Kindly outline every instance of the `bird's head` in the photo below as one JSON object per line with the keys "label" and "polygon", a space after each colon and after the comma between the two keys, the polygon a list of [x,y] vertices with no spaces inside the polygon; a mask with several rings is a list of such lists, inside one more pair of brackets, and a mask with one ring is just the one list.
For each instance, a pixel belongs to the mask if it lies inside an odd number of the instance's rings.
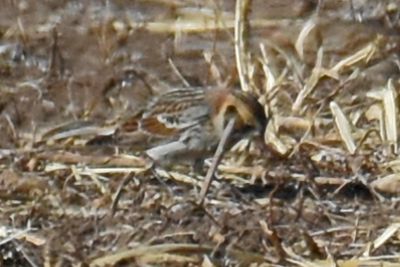
{"label": "bird's head", "polygon": [[263,106],[258,101],[255,95],[251,93],[238,90],[219,89],[214,91],[211,95],[213,123],[218,133],[222,133],[223,130],[227,122],[230,118],[235,117],[236,121],[235,126],[235,133],[239,135],[246,135],[250,133],[254,133],[257,135],[263,136],[268,122]]}

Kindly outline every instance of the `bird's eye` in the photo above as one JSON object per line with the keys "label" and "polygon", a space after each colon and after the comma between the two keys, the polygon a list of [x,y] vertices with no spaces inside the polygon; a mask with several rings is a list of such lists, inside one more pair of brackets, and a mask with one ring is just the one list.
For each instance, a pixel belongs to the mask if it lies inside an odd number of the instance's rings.
{"label": "bird's eye", "polygon": [[225,111],[225,115],[229,117],[237,115],[237,111],[235,107],[233,106],[228,106]]}
{"label": "bird's eye", "polygon": [[176,123],[176,119],[174,117],[170,116],[166,116],[165,118],[165,122],[168,124],[172,124]]}
{"label": "bird's eye", "polygon": [[237,109],[233,106],[228,106],[226,110],[225,109],[224,120],[224,127],[225,127],[229,120],[234,117],[237,117],[238,115]]}

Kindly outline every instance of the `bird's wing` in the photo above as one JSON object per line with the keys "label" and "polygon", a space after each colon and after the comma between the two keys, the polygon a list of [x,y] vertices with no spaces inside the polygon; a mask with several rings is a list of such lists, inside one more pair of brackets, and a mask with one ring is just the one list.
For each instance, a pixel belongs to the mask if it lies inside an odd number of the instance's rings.
{"label": "bird's wing", "polygon": [[151,135],[163,137],[169,137],[180,134],[187,129],[199,124],[208,119],[210,114],[210,108],[204,97],[204,91],[199,89],[176,89],[161,95],[150,104],[143,115],[139,123],[139,129]]}

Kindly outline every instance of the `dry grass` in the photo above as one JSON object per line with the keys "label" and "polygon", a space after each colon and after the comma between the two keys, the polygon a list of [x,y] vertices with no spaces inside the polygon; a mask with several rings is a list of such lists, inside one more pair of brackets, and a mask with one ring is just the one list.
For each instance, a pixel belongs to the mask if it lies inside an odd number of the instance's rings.
{"label": "dry grass", "polygon": [[[399,5],[394,1],[352,1],[351,7],[341,1],[323,1],[322,7],[303,1],[281,3],[238,0],[234,1],[206,1],[200,5],[194,1],[120,1],[72,6],[61,2],[6,4],[0,22],[0,130],[4,138],[0,143],[0,247],[3,266],[360,266],[400,266],[400,232],[398,136],[399,41],[398,26]],[[170,168],[155,167],[136,150],[120,144],[84,145],[95,136],[112,133],[127,114],[133,114],[152,94],[193,81],[205,85],[216,83],[240,84],[241,88],[256,93],[270,119],[265,135],[266,150],[247,138],[241,141],[222,159],[203,205],[196,204],[204,177],[183,165]],[[368,2],[372,9],[366,9],[363,2]]]}

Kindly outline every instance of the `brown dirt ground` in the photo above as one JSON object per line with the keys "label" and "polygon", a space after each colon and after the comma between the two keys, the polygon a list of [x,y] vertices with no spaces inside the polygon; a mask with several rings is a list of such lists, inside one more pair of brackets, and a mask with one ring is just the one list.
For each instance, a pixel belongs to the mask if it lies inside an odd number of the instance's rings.
{"label": "brown dirt ground", "polygon": [[[377,101],[366,93],[384,87],[390,77],[398,89],[398,66],[400,5],[398,1],[338,1],[288,0],[250,0],[249,27],[246,36],[254,68],[254,92],[265,97],[265,79],[260,44],[266,44],[269,63],[277,78],[282,73],[277,101],[269,100],[273,115],[280,119],[291,117],[315,120],[314,127],[304,139],[304,132],[282,127],[277,134],[291,148],[290,153],[280,154],[274,144],[268,144],[270,151],[261,154],[245,148],[234,151],[227,156],[219,172],[220,179],[211,187],[205,206],[195,205],[201,179],[184,166],[176,166],[171,170],[145,170],[138,152],[127,146],[84,146],[87,136],[76,135],[68,138],[52,138],[56,134],[72,127],[115,125],[138,109],[155,94],[184,84],[169,59],[190,84],[195,86],[220,84],[230,77],[232,83],[239,84],[236,68],[232,21],[235,16],[235,1],[156,0],[72,1],[22,1],[2,0],[0,14],[0,266],[303,266],[337,264],[342,267],[345,261],[392,264],[400,264],[400,215],[398,182],[391,186],[394,190],[376,188],[371,185],[378,178],[398,173],[397,169],[383,164],[397,160],[387,143],[371,139],[354,154],[349,154],[338,135],[328,103],[335,99],[360,130],[379,129],[378,121],[369,122],[363,114]],[[330,66],[376,42],[380,42],[371,59],[349,63],[338,79],[328,77],[320,78],[316,89],[307,98],[300,112],[294,114],[291,109],[298,93],[312,74],[318,48],[324,47],[323,66]],[[296,53],[295,43],[301,30],[311,18],[315,18],[317,30],[312,31],[305,41],[303,58]],[[223,18],[223,28],[216,30],[206,28],[217,18]],[[179,23],[197,25],[197,30],[175,30]],[[314,156],[326,150],[335,152],[316,161]],[[122,187],[116,207],[112,207],[117,191]],[[205,54],[213,56],[210,64],[205,58]],[[213,68],[218,68],[220,79]]]}

